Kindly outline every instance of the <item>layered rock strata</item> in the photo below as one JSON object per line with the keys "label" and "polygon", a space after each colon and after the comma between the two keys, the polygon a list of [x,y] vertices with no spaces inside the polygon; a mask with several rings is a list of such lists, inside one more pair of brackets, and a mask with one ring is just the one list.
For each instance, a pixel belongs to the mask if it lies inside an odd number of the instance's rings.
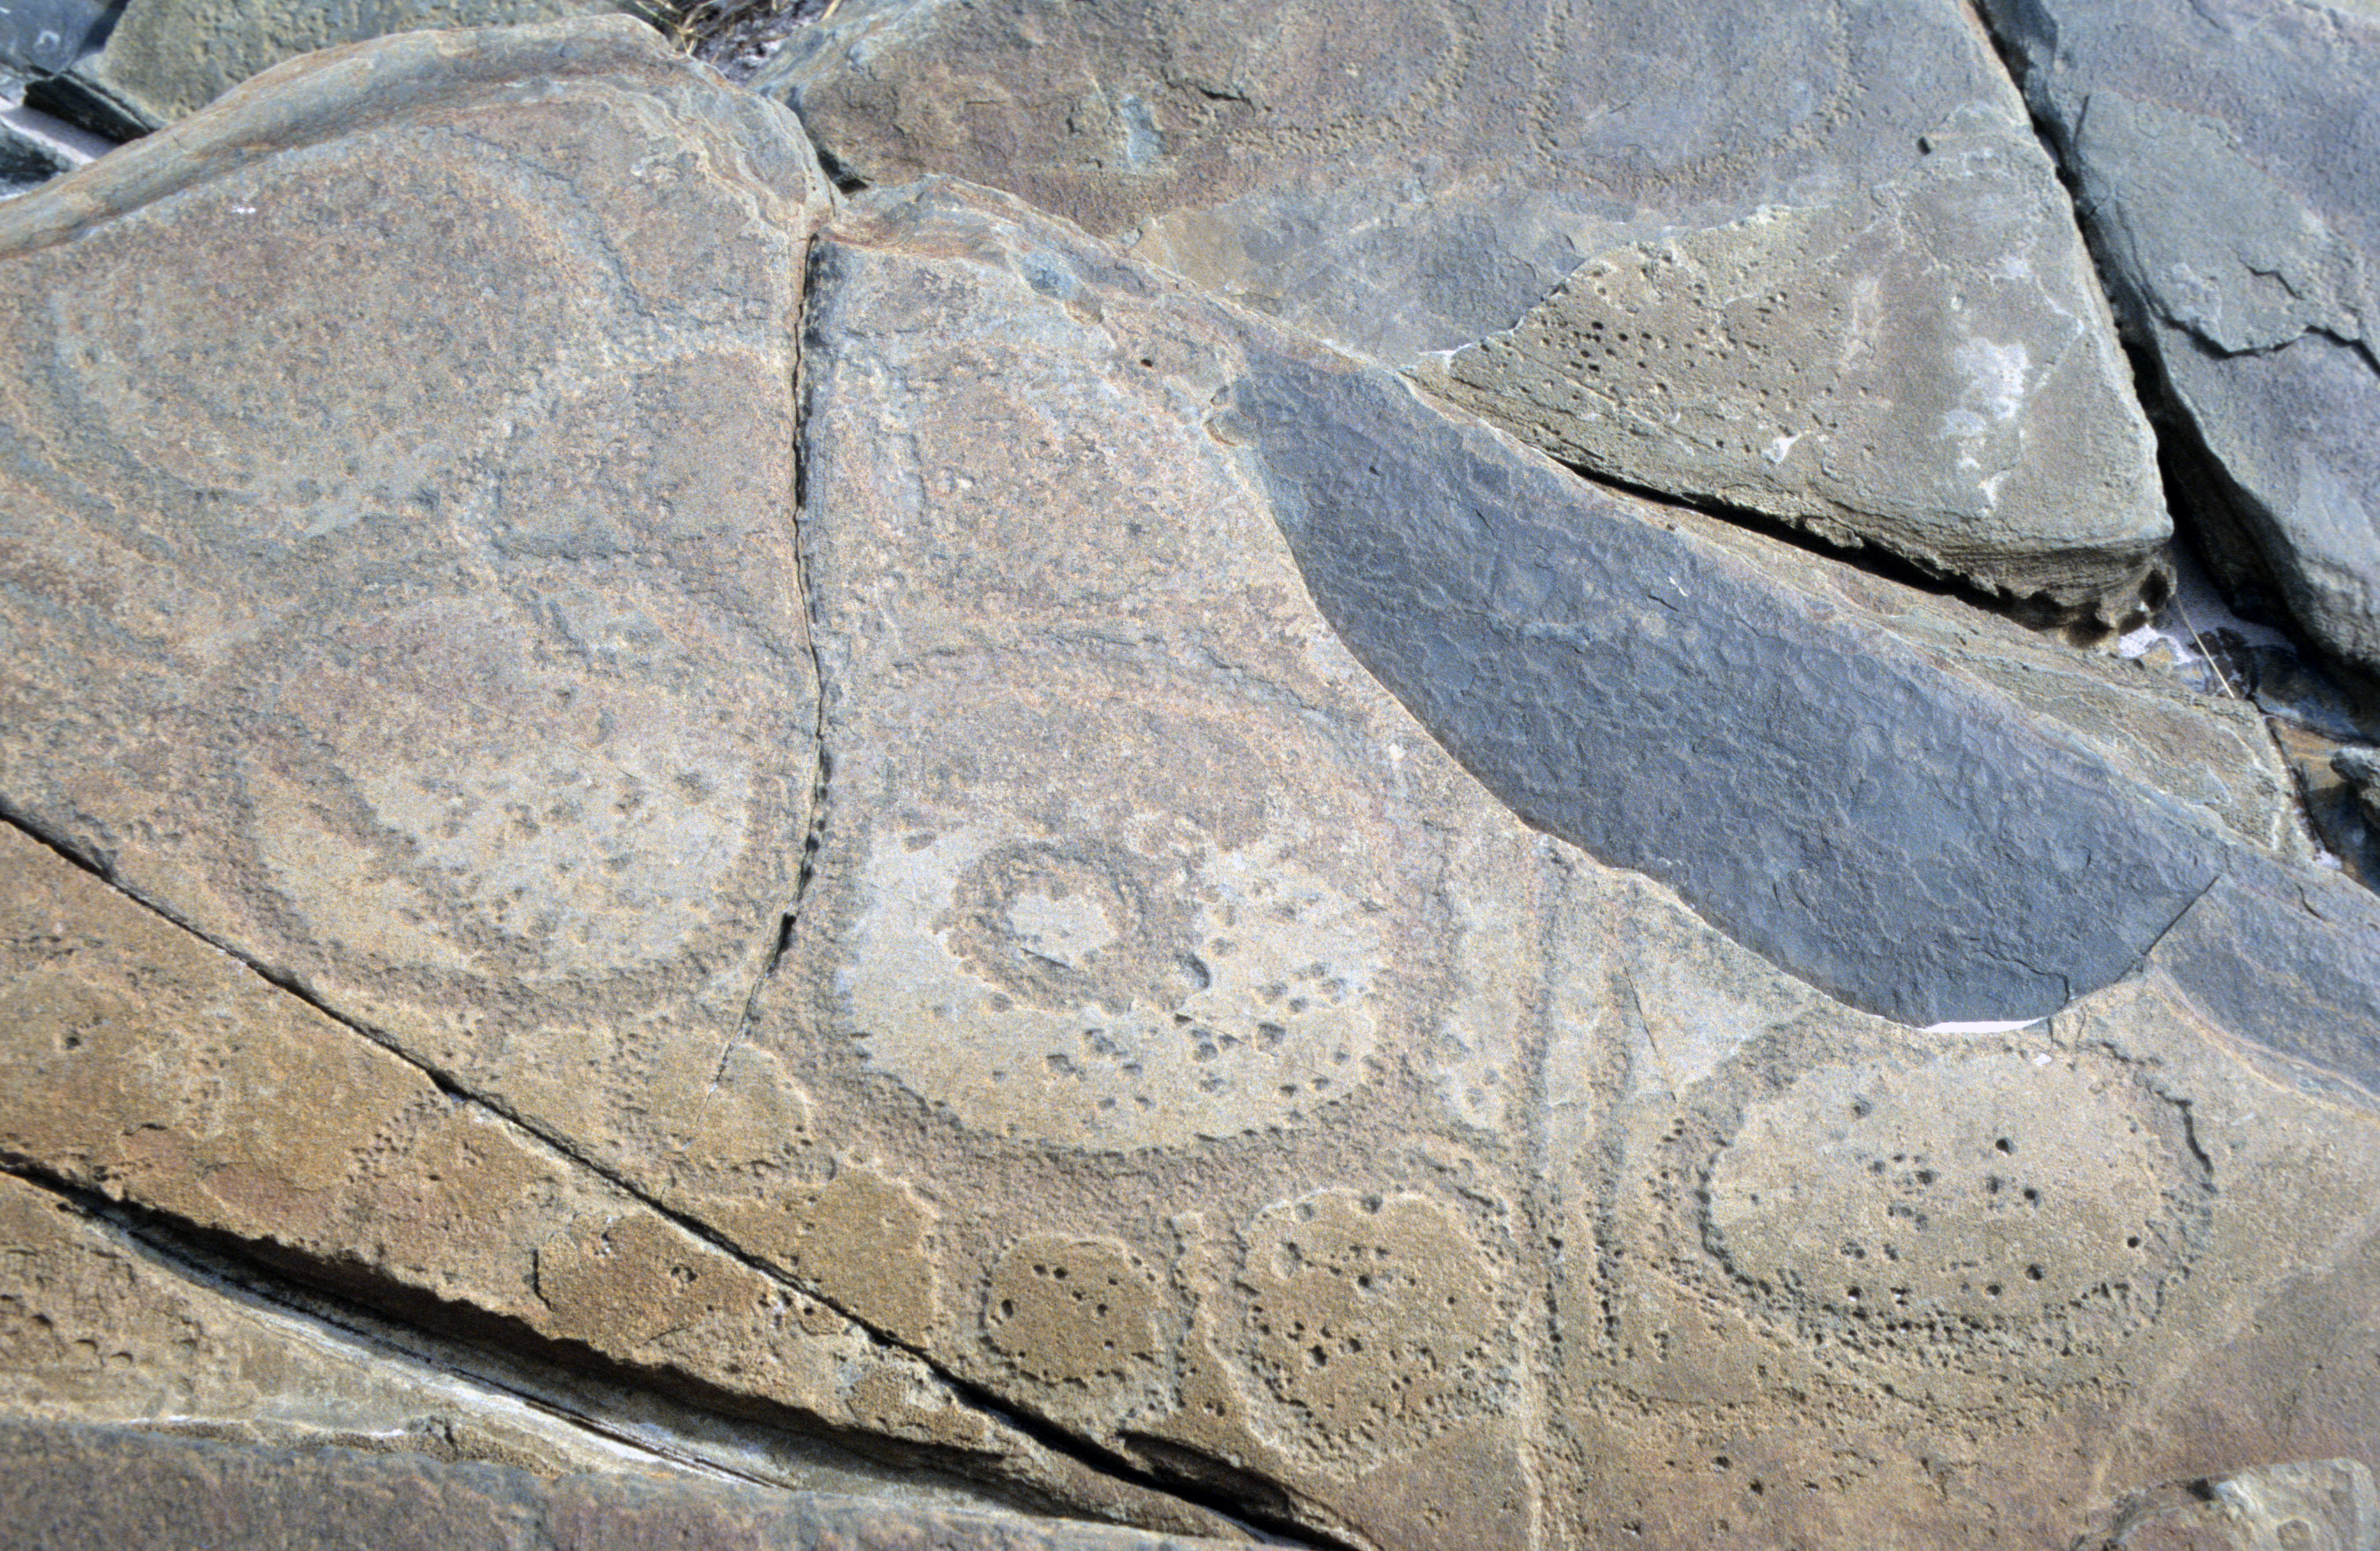
{"label": "layered rock strata", "polygon": [[2004,592],[2123,611],[2168,532],[2148,435],[2066,199],[1986,40],[1956,4],[1832,4],[1785,10],[1560,0],[1474,6],[1059,4],[854,3],[790,35],[753,83],[790,103],[844,174],[880,185],[941,172],[1010,189],[1241,303],[1400,367],[1556,455],[1641,487],[1767,515]]}
{"label": "layered rock strata", "polygon": [[[98,1215],[443,1340],[462,1363],[510,1350],[701,1412],[985,1478],[1016,1499],[1180,1533],[1271,1531],[1356,1547],[2056,1543],[2191,1533],[2189,1483],[2232,1479],[2270,1526],[2356,1524],[2380,1358],[2380,909],[2312,861],[2257,724],[1973,612],[1676,506],[1590,482],[1416,385],[997,192],[948,180],[839,199],[783,111],[723,86],[624,21],[389,40],[299,62],[0,214],[0,978],[6,1196]],[[399,1462],[373,1478],[532,1517],[576,1490]],[[19,1278],[30,1326],[65,1295]]]}
{"label": "layered rock strata", "polygon": [[1086,1525],[1037,1524],[1020,1519],[899,1507],[856,1498],[771,1493],[707,1482],[654,1482],[584,1473],[551,1482],[503,1466],[433,1463],[343,1449],[276,1450],[96,1428],[0,1424],[0,1510],[29,1542],[61,1551],[140,1545],[159,1551],[257,1545],[301,1545],[325,1551],[375,1551],[394,1544],[466,1544],[504,1551],[633,1551],[659,1545],[768,1546],[782,1551],[860,1551],[929,1545],[942,1551],[1192,1551],[1219,1545]]}
{"label": "layered rock strata", "polygon": [[2322,647],[2368,672],[2380,664],[2380,125],[2372,109],[2372,80],[2380,65],[2380,17],[2364,5],[2298,5],[2277,0],[2135,0],[2082,6],[2054,0],[1986,0],[1985,7],[2022,67],[2025,90],[2072,171],[2107,276],[2129,323],[2154,353],[2173,404],[2216,467],[2219,487],[2252,544],[2245,564]]}

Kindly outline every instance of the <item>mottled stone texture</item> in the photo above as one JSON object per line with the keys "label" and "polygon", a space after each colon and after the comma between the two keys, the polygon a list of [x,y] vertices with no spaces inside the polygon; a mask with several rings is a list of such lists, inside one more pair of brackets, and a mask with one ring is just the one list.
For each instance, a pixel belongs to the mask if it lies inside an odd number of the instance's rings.
{"label": "mottled stone texture", "polygon": [[273,1450],[123,1430],[0,1423],[0,1511],[22,1544],[54,1551],[212,1551],[224,1546],[310,1548],[314,1551],[385,1551],[391,1547],[470,1545],[498,1551],[644,1551],[666,1545],[717,1551],[1187,1551],[1221,1543],[1155,1536],[1101,1526],[945,1511],[847,1497],[779,1494],[730,1484],[576,1474],[551,1481],[501,1466],[376,1456],[342,1448]]}
{"label": "mottled stone texture", "polygon": [[[2271,1534],[2358,1533],[2380,1391],[2380,910],[2309,860],[2257,725],[1979,614],[1650,497],[1592,485],[1458,406],[997,192],[944,180],[839,201],[783,110],[730,91],[622,21],[383,41],[294,65],[0,215],[0,1219],[42,1227],[0,1261],[0,1334],[36,1355],[24,1394],[57,1395],[95,1276],[137,1316],[100,1353],[153,1351],[215,1266],[296,1320],[409,1329],[458,1379],[544,1398],[542,1373],[669,1398],[667,1414],[572,1400],[625,1449],[791,1432],[983,1477],[1034,1507],[1229,1537],[1244,1520],[1365,1550],[2076,1545],[2204,1528],[2171,1493],[2219,1479]],[[715,1511],[632,1487],[380,1461],[352,1525],[389,1535],[457,1512],[530,1545],[772,1534],[966,1544],[978,1528],[778,1496]],[[308,1517],[325,1497],[207,1455],[150,1472],[194,1511]],[[237,1436],[260,1410],[196,1337],[174,1381]],[[1717,185],[1847,139],[1825,118],[1694,172]],[[397,1400],[330,1385],[309,1436],[364,1432]],[[63,1244],[69,1217],[141,1264],[100,1273]],[[125,1480],[119,1447],[13,1443]],[[457,1400],[485,1439],[510,1412]],[[991,1544],[1067,1544],[1011,1521]]]}
{"label": "mottled stone texture", "polygon": [[613,1158],[655,1159],[680,1145],[776,938],[808,825],[815,691],[784,506],[793,484],[793,330],[805,236],[825,203],[814,162],[782,112],[670,55],[641,24],[617,20],[473,34],[419,34],[315,56],[260,91],[0,211],[0,337],[15,368],[0,386],[0,534],[14,585],[0,596],[0,783],[11,813],[188,926],[326,997],[419,1059]]}
{"label": "mottled stone texture", "polygon": [[[482,1104],[443,1091],[422,1072],[9,829],[0,828],[0,1052],[13,1079],[0,1094],[0,1159],[67,1187],[123,1202],[247,1251],[313,1285],[486,1341],[588,1356],[642,1383],[715,1405],[724,1400],[783,1424],[894,1448],[896,1459],[955,1458],[1053,1495],[1164,1521],[1169,1504],[1121,1484],[1103,1496],[1098,1482],[963,1400],[926,1366],[769,1273],[734,1256]],[[43,1281],[25,1257],[10,1266],[16,1329],[55,1328],[73,1316],[75,1285]],[[162,1351],[157,1383],[174,1383],[181,1362]],[[212,1409],[237,1420],[252,1407],[219,1400]]]}
{"label": "mottled stone texture", "polygon": [[310,52],[405,31],[521,24],[622,12],[656,18],[658,8],[640,0],[130,0],[120,6],[98,50],[72,63],[50,91],[82,115],[124,136],[147,132],[186,117],[253,76]]}
{"label": "mottled stone texture", "polygon": [[2285,0],[1985,1],[2022,67],[2026,94],[2051,128],[2075,178],[2104,271],[2131,324],[2155,354],[2173,401],[2217,467],[2220,484],[2262,560],[2263,580],[2322,646],[2365,669],[2380,668],[2380,120],[2373,110],[2373,81],[2380,67],[2380,16],[2365,6],[2297,4]]}
{"label": "mottled stone texture", "polygon": [[[2364,1271],[2306,1281],[2284,1270],[2315,1243],[2368,1246],[2374,1219],[2305,1150],[2332,1145],[2356,1179],[2380,1173],[2366,1084],[2380,1066],[2353,1026],[2372,933],[2340,890],[2242,842],[2235,826],[2120,775],[2107,728],[2010,647],[1957,648],[1928,606],[1807,575],[1825,564],[1637,500],[1589,493],[1492,431],[1429,407],[1395,377],[1302,344],[992,195],[943,184],[867,199],[821,235],[805,337],[805,542],[831,757],[815,873],[752,1037],[824,1137],[933,1200],[940,1302],[924,1340],[938,1364],[1152,1470],[1198,1480],[1315,1531],[1381,1545],[1811,1543],[2061,1541],[2112,1523],[2117,1496],[2252,1448],[2328,1459],[2373,1423],[2362,1368],[2323,1353],[2325,1320],[2362,1353],[2377,1340]],[[1531,771],[1580,804],[1729,778],[1683,731],[1731,723],[1769,782],[1730,807],[1654,800],[1589,838],[1702,866],[1795,830],[1791,793],[1834,794],[1855,817],[1896,793],[1926,820],[1831,829],[1832,858],[1889,883],[1811,904],[1742,878],[1704,913],[1483,801]],[[1830,930],[1900,946],[1908,988],[1997,994],[2021,953],[2073,977],[2032,1012],[2115,981],[2024,1032],[1918,1032],[1859,1013],[1779,972],[1705,921],[1811,969]],[[2198,1006],[2225,979],[2203,954],[2228,935],[2297,937],[2335,982],[2298,1004]],[[1593,761],[1496,762],[1547,737],[1525,719],[1574,704],[1616,707]],[[2014,848],[1975,885],[1907,861],[1910,838],[1966,833]],[[1583,655],[1608,626],[1636,648],[1504,702],[1498,675]],[[2227,1361],[2228,1309],[2267,1310],[2269,1381]],[[1956,938],[2022,933],[2027,913],[2064,924],[1998,956],[1953,951]],[[2039,888],[2034,873],[2087,852],[2058,889],[2102,903],[2112,926]],[[2333,1374],[2304,1414],[2281,1399],[2318,1362]],[[1906,1018],[1988,1013],[1910,991]],[[1843,774],[1865,727],[1897,756]],[[1923,918],[1946,933],[1937,957],[1912,951]],[[1794,687],[1746,700],[1765,672]]]}
{"label": "mottled stone texture", "polygon": [[[795,893],[817,771],[814,672],[791,535],[794,349],[805,242],[827,199],[812,156],[783,112],[670,55],[640,23],[620,20],[471,33],[418,34],[332,52],[0,212],[0,330],[9,340],[0,431],[0,808],[156,912],[119,917],[96,985],[71,961],[106,891],[24,924],[9,1037],[41,1077],[7,1093],[14,1154],[428,1315],[445,1307],[723,1396],[1019,1478],[1043,1496],[1193,1528],[1219,1521],[1040,1447],[870,1334],[903,1338],[935,1295],[915,1194],[855,1170],[783,1181],[803,1138],[799,1102],[735,1045]],[[766,1271],[654,1208],[742,1169],[780,1176]],[[206,985],[140,984],[143,954],[205,953],[202,938],[337,1014],[334,1022],[228,964],[259,1029],[210,1023]],[[187,1048],[195,1071],[143,1064],[140,1046]],[[17,836],[18,869],[67,866]]]}
{"label": "mottled stone texture", "polygon": [[2121,608],[2168,533],[2145,426],[2065,196],[1984,35],[1951,0],[1725,7],[1653,0],[1176,5],[1159,0],[853,0],[823,25],[794,32],[754,83],[790,101],[837,165],[874,183],[945,172],[1013,190],[1223,295],[1400,367],[1560,456],[1648,488],[1753,509],[2006,591]]}

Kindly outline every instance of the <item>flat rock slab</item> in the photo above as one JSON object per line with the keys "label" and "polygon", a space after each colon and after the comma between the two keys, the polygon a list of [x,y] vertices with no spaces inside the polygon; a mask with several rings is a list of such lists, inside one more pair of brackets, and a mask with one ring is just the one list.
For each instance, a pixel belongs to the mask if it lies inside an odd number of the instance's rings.
{"label": "flat rock slab", "polygon": [[[103,1218],[91,1199],[0,1176],[0,1240],[9,1246],[0,1293],[0,1416],[23,1421],[118,1424],[290,1448],[330,1445],[513,1465],[549,1476],[585,1471],[705,1474],[705,1468],[731,1468],[791,1488],[856,1493],[893,1489],[918,1502],[945,1507],[1004,1508],[988,1490],[920,1471],[913,1460],[892,1466],[781,1429],[708,1427],[645,1385],[619,1386],[536,1363],[521,1342],[500,1363],[480,1350],[384,1322],[372,1328],[352,1302],[296,1309],[284,1283],[269,1298],[223,1281],[158,1248],[152,1218],[144,1218],[145,1239]],[[646,1429],[640,1441],[625,1441],[616,1422],[633,1416]],[[667,1454],[647,1445],[665,1436]]]}
{"label": "flat rock slab", "polygon": [[736,1410],[974,1469],[1142,1527],[1230,1532],[1198,1499],[1357,1546],[2066,1544],[2112,1527],[2131,1495],[2252,1465],[2346,1459],[2377,1435],[2380,925],[2368,900],[2272,854],[2241,757],[2210,788],[2158,779],[2111,685],[2056,693],[1942,621],[1916,624],[1748,536],[1579,481],[1501,431],[997,193],[939,180],[836,216],[790,121],[612,24],[408,38],[316,56],[0,213],[7,590],[0,595],[2,1035],[15,1042],[0,1157],[60,1190],[117,1199],[266,1268]]}
{"label": "flat rock slab", "polygon": [[[705,1407],[738,1409],[779,1427],[862,1445],[900,1462],[966,1466],[1038,1495],[1164,1526],[1218,1530],[1225,1521],[1127,1482],[1105,1478],[977,1408],[926,1365],[774,1273],[744,1259],[484,1104],[441,1089],[427,1074],[8,828],[0,828],[0,1054],[19,1079],[0,1095],[0,1157],[63,1188],[121,1202],[244,1251],[257,1264],[454,1337],[619,1376]],[[57,1320],[37,1282],[7,1287],[34,1327]]]}
{"label": "flat rock slab", "polygon": [[790,101],[837,166],[874,184],[940,171],[1009,189],[1228,297],[1402,368],[1561,458],[1649,489],[1748,508],[2006,591],[2079,604],[2127,598],[2168,532],[2145,424],[2065,196],[1984,35],[1953,3],[1685,6],[1662,1],[1296,6],[875,0],[793,32],[754,83]]}
{"label": "flat rock slab", "polygon": [[2173,398],[2209,454],[2281,598],[2317,643],[2363,669],[2380,668],[2380,122],[2370,106],[2380,63],[2380,13],[2364,5],[2297,5],[2279,0],[2138,0],[2077,5],[2059,0],[1986,0],[1985,7],[2023,64],[2026,94],[2057,137],[2095,229],[2095,244],[2119,304],[2155,354]]}
{"label": "flat rock slab", "polygon": [[794,482],[793,359],[804,241],[826,198],[810,154],[783,111],[674,56],[639,22],[616,18],[478,33],[417,34],[313,55],[259,90],[0,210],[0,513],[13,585],[0,598],[0,781],[10,812],[180,921],[327,998],[431,1064],[611,1156],[658,1157],[726,1049],[793,893],[814,774],[815,691],[785,507]]}
{"label": "flat rock slab", "polygon": [[409,30],[516,25],[622,12],[654,18],[656,7],[632,0],[128,0],[99,37],[99,47],[55,66],[62,77],[45,90],[60,105],[121,139],[144,133],[186,117],[256,74],[310,52]]}
{"label": "flat rock slab", "polygon": [[901,1551],[928,1545],[941,1551],[1186,1551],[1224,1543],[1150,1535],[1100,1525],[943,1510],[848,1497],[776,1493],[742,1485],[578,1473],[548,1480],[515,1468],[369,1454],[344,1448],[270,1449],[115,1429],[0,1422],[0,1509],[23,1544],[55,1551],[196,1551],[228,1546],[308,1546],[328,1551],[379,1551],[397,1545],[469,1545],[497,1551],[639,1551],[662,1545],[712,1551]]}
{"label": "flat rock slab", "polygon": [[[751,1029],[752,1090],[795,1109],[856,1195],[892,1182],[931,1206],[932,1296],[909,1338],[946,1372],[1167,1478],[1198,1481],[1267,1518],[1372,1545],[2063,1541],[2110,1520],[2121,1493],[2185,1475],[2177,1460],[2269,1448],[2329,1459],[2374,1420],[2350,1376],[2294,1419],[2276,1385],[2297,1384],[2326,1338],[2369,1341],[2370,1207],[2338,1191],[2299,1220],[2273,1193],[2304,1189],[2333,1144],[2355,1178],[2380,1177],[2369,1038],[2315,1046],[2303,1006],[2233,1007],[2222,1024],[2197,1003],[2219,976],[2192,956],[2264,913],[2341,905],[2184,806],[2127,782],[2052,719],[1847,601],[1764,580],[1739,536],[1592,491],[1488,430],[990,193],[941,182],[861,200],[820,235],[808,298],[804,550],[830,754],[813,878]],[[1767,963],[1644,877],[1604,866],[1488,793],[1542,770],[1551,791],[1680,790],[1710,764],[1657,747],[1767,672],[1760,801],[1740,800],[1738,849],[1791,791],[1889,794],[1936,736],[1961,772],[1935,831],[2022,837],[2041,814],[2078,823],[2073,845],[2141,866],[2056,875],[2120,917],[2058,916],[2023,871],[1992,875],[2025,904],[1974,899],[1974,934],[2028,912],[2117,932],[2158,867],[2202,868],[2095,972],[2119,981],[2031,1028],[1912,1030],[1844,1006]],[[1536,708],[1608,691],[1615,706],[1639,664],[1501,695],[1498,673],[1593,660],[1593,632],[1697,639],[1714,666],[1639,711],[1576,762],[1562,745],[1532,765]],[[719,1175],[688,1207],[763,1264],[803,1266],[815,1188]],[[1497,596],[1529,600],[1533,628],[1476,639],[1463,546],[1577,502],[1593,540],[1506,562]],[[2369,918],[2305,928],[2346,982],[2372,979]],[[2242,1302],[2271,1311],[2262,1380],[2218,1356]],[[1468,724],[1416,691],[1391,695],[1411,662],[1502,736],[1430,736]],[[1908,943],[1922,895],[1821,902],[1875,911],[1876,941]],[[1692,807],[1648,801],[1618,830],[1689,836]],[[1840,761],[1871,725],[1901,766],[1853,778]],[[1818,906],[1752,891],[1769,918],[1822,935]],[[1938,957],[1998,993],[2010,956]],[[2332,1242],[2358,1246],[2335,1274],[2290,1275]],[[1934,1492],[1927,1461],[1960,1450],[1961,1494]],[[2332,988],[2320,1026],[2351,1028],[2360,993]]]}

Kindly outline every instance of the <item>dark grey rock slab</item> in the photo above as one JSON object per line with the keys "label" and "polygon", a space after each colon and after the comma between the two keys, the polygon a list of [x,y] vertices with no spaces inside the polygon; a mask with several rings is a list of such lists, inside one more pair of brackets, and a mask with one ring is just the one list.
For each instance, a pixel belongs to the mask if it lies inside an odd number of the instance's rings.
{"label": "dark grey rock slab", "polygon": [[795,105],[824,151],[850,175],[886,186],[940,172],[1009,189],[1223,296],[1403,370],[1556,455],[1654,490],[1756,510],[1847,544],[1868,542],[1987,587],[2081,606],[2126,600],[2168,533],[2146,428],[2064,192],[1980,29],[1950,0],[1852,0],[1789,7],[1645,0],[1335,0],[1293,6],[1116,0],[850,0],[829,21],[792,30],[754,83]]}
{"label": "dark grey rock slab", "polygon": [[2367,668],[2380,664],[2380,129],[2373,83],[2380,75],[2380,14],[2366,5],[2295,4],[2289,0],[1986,0],[1985,8],[2022,64],[2024,90],[2069,162],[2110,287],[2131,325],[2155,350],[2176,404],[2219,468],[2239,517],[2261,551],[2284,602],[2325,648]]}
{"label": "dark grey rock slab", "polygon": [[28,190],[55,176],[88,164],[112,148],[112,143],[25,103],[15,83],[0,77],[0,196]]}
{"label": "dark grey rock slab", "polygon": [[2344,879],[2300,869],[2280,870],[2243,859],[2184,915],[2154,955],[2160,968],[2218,1026],[2245,1036],[2255,1044],[2314,1069],[2307,1081],[2324,1084],[2325,1072],[2343,1076],[2370,1093],[2380,1093],[2380,909],[2370,891]]}
{"label": "dark grey rock slab", "polygon": [[111,7],[98,0],[12,0],[0,10],[0,70],[21,76],[50,73],[65,68],[102,42],[105,34]]}
{"label": "dark grey rock slab", "polygon": [[126,1429],[0,1421],[0,1513],[11,1545],[45,1551],[222,1551],[227,1547],[357,1551],[467,1546],[500,1551],[1163,1551],[1224,1544],[1155,1535],[1083,1522],[949,1510],[903,1501],[772,1491],[723,1481],[713,1486],[632,1475],[574,1474],[549,1480],[512,1467],[349,1450],[263,1448]]}
{"label": "dark grey rock slab", "polygon": [[1583,484],[1433,410],[1389,377],[1257,357],[1217,427],[1251,446],[1316,599],[1359,656],[1471,769],[1524,818],[1610,862],[1660,878],[1727,933],[1839,999],[1915,1024],[2041,1016],[2125,975],[2222,869],[2219,849],[2178,818],[2117,790],[2104,765],[2048,740],[2019,716],[1891,644],[1832,621],[1766,582],[1751,565],[1663,525],[1657,511]]}

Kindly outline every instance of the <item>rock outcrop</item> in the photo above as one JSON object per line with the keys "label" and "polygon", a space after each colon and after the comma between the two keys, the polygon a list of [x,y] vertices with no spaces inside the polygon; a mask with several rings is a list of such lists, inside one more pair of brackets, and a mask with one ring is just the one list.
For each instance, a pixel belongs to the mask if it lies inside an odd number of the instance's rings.
{"label": "rock outcrop", "polygon": [[2022,66],[2025,90],[2072,171],[2101,261],[2128,322],[2155,354],[2172,403],[2201,444],[2252,547],[2236,556],[2326,649],[2367,671],[2380,669],[2380,128],[2372,110],[2374,71],[2380,70],[2380,16],[2368,7],[2266,0],[2134,0],[2075,6],[2061,0],[1984,0]]}
{"label": "rock outcrop", "polygon": [[1014,191],[1222,295],[1400,367],[1567,461],[1657,491],[1755,511],[2001,591],[2122,609],[2168,532],[2146,430],[2067,200],[1985,38],[1957,6],[1944,2],[1709,8],[1664,2],[1376,5],[955,4],[853,1],[824,24],[793,34],[754,81],[793,103],[833,165],[872,184],[943,172]]}
{"label": "rock outcrop", "polygon": [[[1135,252],[1009,193],[946,177],[838,192],[790,113],[680,58],[626,18],[381,39],[303,58],[0,212],[0,1508],[103,1541],[156,1493],[292,1537],[348,1497],[423,1524],[493,1521],[525,1545],[719,1539],[1126,1547],[1143,1532],[1402,1548],[2126,1545],[2368,1538],[2380,1387],[2380,903],[2321,861],[2262,719],[1973,607],[1553,461],[1512,398],[1463,382],[1493,350],[1383,361],[1311,333],[1326,292],[1263,317],[1179,262],[1193,178],[1256,178],[1202,210],[1279,211],[1285,144],[1232,136],[1341,90],[1290,68],[1304,16],[1228,39],[1167,11],[1164,27],[1275,71],[1174,64],[1145,186],[1069,161],[1035,197],[1140,199]],[[1693,104],[1688,126],[1783,104],[1796,131],[1641,172],[1630,210],[1702,188],[1694,224],[1603,236],[1698,255],[1734,223],[1823,234],[1911,102],[1961,107],[1909,150],[2014,198],[2044,166],[1965,21],[1913,7],[1821,18],[1820,42],[1931,39],[1840,111],[1791,87],[1815,58],[1748,53],[1774,89]],[[855,92],[977,14],[934,5],[837,14],[785,69]],[[1645,134],[1570,105],[1544,121],[1614,166]],[[2097,315],[2076,290],[2070,353],[2132,416]],[[1493,82],[1484,22],[1462,21],[1455,79]],[[954,107],[832,94],[865,124]],[[1414,79],[1455,126],[1509,110]],[[1883,231],[1918,206],[1887,167],[1870,192]],[[2027,411],[2029,446],[2088,447],[2089,433]],[[1474,292],[1412,281],[1415,321]],[[1416,232],[1478,189],[1419,202]]]}
{"label": "rock outcrop", "polygon": [[659,7],[635,0],[121,0],[105,24],[90,33],[99,43],[44,67],[55,74],[45,95],[79,121],[121,139],[133,138],[182,119],[249,79],[287,60],[318,50],[411,30],[523,24],[621,12],[659,19]]}

